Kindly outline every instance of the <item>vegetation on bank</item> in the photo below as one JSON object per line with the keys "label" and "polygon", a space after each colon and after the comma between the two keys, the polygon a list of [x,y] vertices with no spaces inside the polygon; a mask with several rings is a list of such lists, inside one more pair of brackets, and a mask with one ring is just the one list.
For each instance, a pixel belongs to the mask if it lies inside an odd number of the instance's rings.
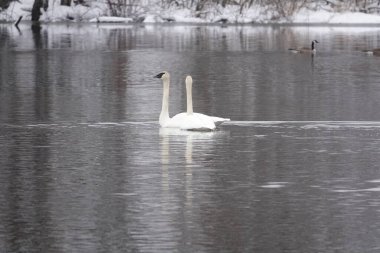
{"label": "vegetation on bank", "polygon": [[[81,6],[88,8],[101,8],[101,13],[107,16],[124,17],[131,18],[136,21],[140,21],[145,16],[152,13],[159,13],[162,11],[183,9],[191,12],[193,16],[197,18],[206,19],[209,15],[222,12],[221,10],[228,8],[232,8],[236,15],[241,15],[248,10],[259,9],[271,20],[285,19],[291,16],[298,11],[304,8],[311,10],[324,10],[334,12],[350,11],[368,13],[379,13],[380,9],[380,0],[293,0],[289,1],[281,0],[59,0],[59,5],[68,7]],[[8,9],[12,3],[16,1],[20,3],[27,2],[31,5],[29,9],[32,21],[38,21],[41,15],[49,9],[49,5],[56,4],[56,0],[0,0],[0,12]]]}

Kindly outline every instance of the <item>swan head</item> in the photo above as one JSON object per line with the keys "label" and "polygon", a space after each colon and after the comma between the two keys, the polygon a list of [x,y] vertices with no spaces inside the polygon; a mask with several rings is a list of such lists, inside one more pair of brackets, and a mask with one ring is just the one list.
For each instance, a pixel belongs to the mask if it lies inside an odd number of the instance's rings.
{"label": "swan head", "polygon": [[167,80],[170,79],[170,76],[168,72],[164,71],[162,72],[161,72],[155,76],[154,77],[154,78],[158,78],[163,80]]}
{"label": "swan head", "polygon": [[189,75],[187,75],[185,81],[187,83],[192,82],[192,77]]}

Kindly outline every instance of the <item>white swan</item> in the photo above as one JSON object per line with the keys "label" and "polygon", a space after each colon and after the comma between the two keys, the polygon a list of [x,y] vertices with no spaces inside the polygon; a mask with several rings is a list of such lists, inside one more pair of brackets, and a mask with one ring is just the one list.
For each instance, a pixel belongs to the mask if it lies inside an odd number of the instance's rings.
{"label": "white swan", "polygon": [[170,80],[170,76],[168,72],[164,71],[153,77],[158,78],[160,78],[163,82],[163,90],[162,107],[161,112],[159,118],[159,124],[163,127],[164,127],[170,123],[169,110],[169,92]]}
{"label": "white swan", "polygon": [[159,121],[161,127],[170,128],[179,128],[185,130],[204,131],[208,131],[215,130],[216,126],[213,119],[218,119],[217,123],[223,118],[211,117],[201,114],[193,113],[192,100],[192,94],[191,90],[192,82],[191,76],[186,78],[187,100],[187,113],[180,113],[171,118],[169,116],[169,96],[170,76],[168,72],[165,71],[155,76],[155,78],[160,78],[163,82],[163,90],[162,109],[160,114]]}
{"label": "white swan", "polygon": [[186,84],[187,98],[187,114],[192,113],[200,120],[204,121],[208,120],[212,120],[214,122],[215,126],[217,126],[223,123],[223,122],[230,121],[230,119],[226,118],[217,117],[205,115],[200,113],[193,113],[192,96],[192,77],[188,75],[185,80]]}
{"label": "white swan", "polygon": [[213,130],[217,127],[216,126],[212,118],[202,114],[197,113],[193,113],[192,94],[192,80],[191,76],[187,76],[185,80],[186,85],[187,103],[187,110],[186,114],[180,114],[180,116],[185,124],[185,128],[188,130],[205,131],[209,130]]}
{"label": "white swan", "polygon": [[188,112],[184,113],[180,113],[171,118],[170,119],[169,112],[169,96],[170,76],[168,72],[164,71],[156,75],[155,78],[160,78],[163,82],[163,92],[162,107],[160,115],[159,120],[161,127],[168,128],[178,128],[184,130],[214,130],[216,127],[212,120],[208,120],[202,123],[202,122],[193,116],[192,109],[192,102],[189,98],[189,95],[191,99],[191,92],[187,93],[188,103]]}

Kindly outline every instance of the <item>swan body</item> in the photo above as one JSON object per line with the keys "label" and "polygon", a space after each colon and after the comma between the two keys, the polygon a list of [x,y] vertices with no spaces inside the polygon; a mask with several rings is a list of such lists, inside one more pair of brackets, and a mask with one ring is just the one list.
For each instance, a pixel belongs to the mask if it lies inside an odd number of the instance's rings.
{"label": "swan body", "polygon": [[287,49],[294,53],[308,53],[315,54],[316,52],[315,42],[316,43],[320,43],[316,40],[313,40],[311,43],[311,48],[306,47],[300,48],[291,48]]}
{"label": "swan body", "polygon": [[187,101],[187,116],[194,126],[195,129],[202,129],[210,127],[213,123],[216,126],[214,127],[218,126],[224,122],[229,121],[230,121],[230,119],[205,115],[205,114],[198,113],[194,113],[193,111],[192,96],[192,77],[188,75],[185,80],[186,85]]}
{"label": "swan body", "polygon": [[179,125],[179,128],[183,130],[196,131],[211,131],[216,129],[216,126],[212,119],[208,118],[203,118],[196,114],[190,114],[186,113],[180,113],[176,115],[172,118],[172,121]]}
{"label": "swan body", "polygon": [[208,116],[211,117],[214,122],[216,126],[218,126],[225,122],[230,121],[230,119],[228,118],[214,117],[216,116]]}
{"label": "swan body", "polygon": [[187,99],[187,113],[195,115],[198,119],[204,121],[209,120],[211,119],[217,127],[218,126],[225,122],[230,121],[230,119],[228,118],[224,118],[212,116],[204,115],[206,114],[197,113],[193,113],[192,96],[192,77],[188,75],[186,78],[185,83],[186,81]]}
{"label": "swan body", "polygon": [[159,120],[161,127],[168,128],[179,128],[183,130],[204,131],[210,131],[215,130],[217,125],[230,120],[226,119],[217,117],[212,117],[202,114],[193,112],[192,97],[192,80],[191,76],[187,76],[186,79],[187,107],[187,112],[180,113],[171,118],[169,116],[169,95],[170,77],[169,73],[165,71],[155,76],[155,78],[160,78],[163,82],[163,92],[162,107],[160,115]]}

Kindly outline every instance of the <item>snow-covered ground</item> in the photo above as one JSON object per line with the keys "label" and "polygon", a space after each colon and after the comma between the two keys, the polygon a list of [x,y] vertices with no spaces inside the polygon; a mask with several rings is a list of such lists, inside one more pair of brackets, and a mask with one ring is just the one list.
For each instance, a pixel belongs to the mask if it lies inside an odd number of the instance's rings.
{"label": "snow-covered ground", "polygon": [[314,11],[302,10],[295,14],[292,18],[292,23],[315,23],[338,24],[380,24],[380,15],[360,13],[361,12],[351,12],[337,13],[329,12],[324,10]]}
{"label": "snow-covered ground", "polygon": [[[49,7],[46,12],[42,10],[42,15],[40,20],[44,22],[56,22],[60,21],[83,22],[118,23],[140,22],[151,23],[173,22],[186,23],[214,23],[218,22],[237,23],[245,24],[250,23],[284,23],[299,24],[303,23],[316,24],[380,24],[380,15],[376,14],[367,14],[359,12],[336,12],[328,8],[304,8],[286,18],[280,17],[266,8],[256,5],[244,10],[240,13],[240,6],[228,6],[224,8],[220,6],[211,7],[196,17],[195,11],[188,9],[169,8],[165,9],[161,8],[159,4],[151,4],[142,2],[142,11],[133,13],[130,17],[112,17],[109,8],[105,2],[97,1],[88,2],[88,6],[79,5],[65,6],[61,6],[57,0],[49,0]],[[31,20],[31,11],[34,0],[13,1],[6,10],[0,11],[0,21],[15,21],[22,15],[24,20]]]}

